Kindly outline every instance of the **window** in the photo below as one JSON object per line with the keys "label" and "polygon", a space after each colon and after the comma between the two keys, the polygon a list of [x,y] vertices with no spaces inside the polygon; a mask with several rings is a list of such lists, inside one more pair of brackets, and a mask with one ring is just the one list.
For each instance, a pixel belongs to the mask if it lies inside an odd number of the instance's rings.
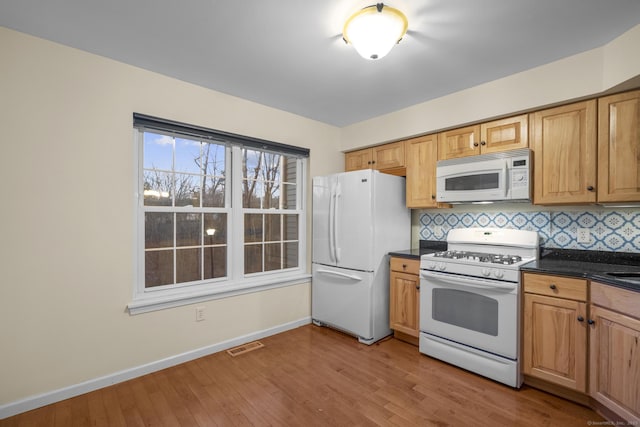
{"label": "window", "polygon": [[304,189],[307,150],[135,114],[134,126],[138,157],[138,199],[137,216],[138,230],[137,281],[133,301],[128,307],[132,313],[192,302],[194,298],[231,294],[263,287],[286,284],[288,280],[306,277],[304,245],[299,242],[305,232]]}
{"label": "window", "polygon": [[245,274],[298,267],[299,236],[298,229],[298,214],[290,213],[296,209],[298,188],[297,184],[297,159],[283,155],[255,150],[242,149],[242,200],[244,211],[244,244]]}

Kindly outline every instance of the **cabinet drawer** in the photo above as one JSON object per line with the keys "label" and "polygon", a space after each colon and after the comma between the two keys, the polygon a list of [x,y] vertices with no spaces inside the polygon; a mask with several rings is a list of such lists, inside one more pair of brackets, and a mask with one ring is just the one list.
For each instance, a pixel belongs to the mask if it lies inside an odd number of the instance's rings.
{"label": "cabinet drawer", "polygon": [[636,292],[600,283],[591,282],[591,303],[638,318],[640,318],[640,292]]}
{"label": "cabinet drawer", "polygon": [[524,291],[525,292],[570,299],[580,301],[587,301],[587,280],[583,279],[530,273],[524,273],[523,277]]}
{"label": "cabinet drawer", "polygon": [[419,271],[420,261],[418,260],[406,259],[408,258],[391,257],[390,264],[391,270],[394,271],[402,272],[410,274],[419,275]]}

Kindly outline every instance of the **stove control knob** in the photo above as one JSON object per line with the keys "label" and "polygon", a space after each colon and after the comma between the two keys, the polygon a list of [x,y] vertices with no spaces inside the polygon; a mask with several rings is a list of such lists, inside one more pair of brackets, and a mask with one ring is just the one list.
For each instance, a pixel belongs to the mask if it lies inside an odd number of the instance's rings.
{"label": "stove control knob", "polygon": [[426,266],[426,268],[430,270],[434,270],[436,267],[436,263],[434,262],[429,262]]}
{"label": "stove control knob", "polygon": [[488,268],[483,268],[482,271],[482,275],[486,277],[490,276],[491,272],[492,271]]}
{"label": "stove control knob", "polygon": [[446,267],[446,264],[444,263],[440,263],[438,264],[438,268],[440,271],[444,271]]}
{"label": "stove control knob", "polygon": [[504,276],[504,271],[499,269],[496,269],[494,272],[495,277],[500,279],[501,278]]}

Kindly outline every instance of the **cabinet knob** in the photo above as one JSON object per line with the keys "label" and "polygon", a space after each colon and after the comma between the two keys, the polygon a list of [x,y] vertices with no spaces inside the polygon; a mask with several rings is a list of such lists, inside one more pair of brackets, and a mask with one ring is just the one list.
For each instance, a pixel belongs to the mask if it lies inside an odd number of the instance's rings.
{"label": "cabinet knob", "polygon": [[587,185],[587,190],[590,191],[594,191],[594,186],[590,186],[592,185],[588,186]]}
{"label": "cabinet knob", "polygon": [[588,322],[589,325],[594,325],[595,323],[596,322],[592,319],[589,319]]}
{"label": "cabinet knob", "polygon": [[584,321],[584,317],[582,316],[578,316],[577,319],[579,322],[583,322]]}
{"label": "cabinet knob", "polygon": [[420,285],[416,285],[415,287],[417,291],[420,291]]}
{"label": "cabinet knob", "polygon": [[431,196],[432,201],[433,200],[437,199],[436,198],[436,197],[433,193]]}
{"label": "cabinet knob", "polygon": [[402,264],[403,271],[404,270],[406,270],[407,266],[407,264]]}
{"label": "cabinet knob", "polygon": [[478,147],[480,145],[476,142],[474,142],[473,145],[474,147]]}
{"label": "cabinet knob", "polygon": [[481,141],[480,145],[481,144],[483,146],[487,145],[486,144],[486,141]]}
{"label": "cabinet knob", "polygon": [[550,284],[549,288],[553,290],[555,290],[557,288],[555,284]]}

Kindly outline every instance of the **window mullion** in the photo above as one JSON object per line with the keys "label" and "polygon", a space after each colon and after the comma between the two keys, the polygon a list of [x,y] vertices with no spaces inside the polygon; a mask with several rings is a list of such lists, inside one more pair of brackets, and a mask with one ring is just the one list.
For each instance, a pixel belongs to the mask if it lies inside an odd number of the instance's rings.
{"label": "window mullion", "polygon": [[231,240],[229,243],[229,249],[228,253],[231,254],[229,261],[232,280],[237,280],[243,277],[244,273],[244,216],[245,210],[243,206],[242,195],[242,155],[240,147],[233,147],[231,155],[231,213],[230,218]]}

